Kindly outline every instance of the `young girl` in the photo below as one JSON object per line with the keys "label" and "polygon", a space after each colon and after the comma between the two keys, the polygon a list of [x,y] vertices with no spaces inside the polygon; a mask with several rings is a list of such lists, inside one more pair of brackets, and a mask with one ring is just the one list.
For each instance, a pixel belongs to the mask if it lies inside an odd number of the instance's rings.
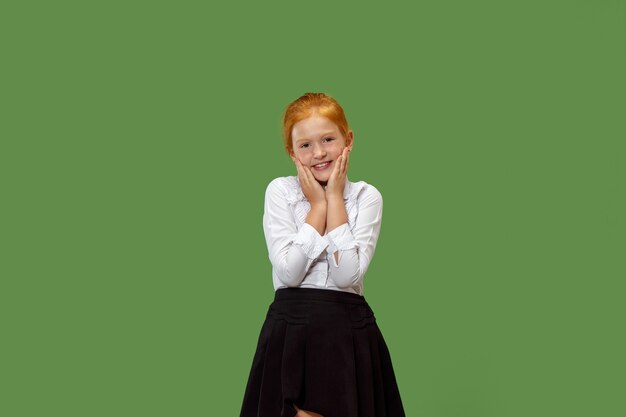
{"label": "young girl", "polygon": [[341,107],[334,99],[322,93],[307,93],[291,103],[285,111],[283,130],[286,151],[294,162],[298,175],[275,178],[266,188],[263,221],[265,237],[273,270],[272,275],[275,295],[262,326],[239,417],[401,417],[405,416],[389,352],[372,310],[364,297],[364,276],[373,257],[381,225],[383,197],[375,187],[363,181],[352,182],[346,177],[353,136]]}

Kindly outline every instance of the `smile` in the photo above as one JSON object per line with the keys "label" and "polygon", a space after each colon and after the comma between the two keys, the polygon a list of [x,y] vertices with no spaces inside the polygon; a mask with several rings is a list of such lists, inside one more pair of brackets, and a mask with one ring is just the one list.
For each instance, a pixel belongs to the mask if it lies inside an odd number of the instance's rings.
{"label": "smile", "polygon": [[313,166],[314,169],[320,171],[325,169],[329,167],[332,161],[327,161],[327,162],[316,165]]}

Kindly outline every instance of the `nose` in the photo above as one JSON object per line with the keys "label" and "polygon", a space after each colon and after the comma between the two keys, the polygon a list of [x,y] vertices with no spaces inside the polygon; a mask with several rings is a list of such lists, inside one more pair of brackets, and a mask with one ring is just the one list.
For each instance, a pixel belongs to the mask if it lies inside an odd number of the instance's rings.
{"label": "nose", "polygon": [[326,155],[326,152],[322,146],[318,144],[316,144],[314,150],[314,158],[318,160],[319,160],[323,159]]}

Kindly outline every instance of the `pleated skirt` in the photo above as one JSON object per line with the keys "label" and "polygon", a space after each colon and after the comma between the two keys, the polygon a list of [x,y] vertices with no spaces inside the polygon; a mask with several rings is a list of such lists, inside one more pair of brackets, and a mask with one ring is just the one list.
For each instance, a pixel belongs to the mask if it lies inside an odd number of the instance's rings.
{"label": "pleated skirt", "polygon": [[295,407],[320,414],[325,417],[405,417],[404,411],[389,351],[372,310],[363,296],[351,293],[333,290],[302,288],[284,288],[275,291],[275,297],[269,308],[261,329],[244,396],[240,417],[294,417],[297,413]]}

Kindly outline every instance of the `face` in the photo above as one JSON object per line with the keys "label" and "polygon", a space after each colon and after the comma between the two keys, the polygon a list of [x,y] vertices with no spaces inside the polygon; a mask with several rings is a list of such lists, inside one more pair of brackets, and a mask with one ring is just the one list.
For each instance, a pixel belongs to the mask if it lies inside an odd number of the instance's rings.
{"label": "face", "polygon": [[[342,135],[339,127],[327,118],[315,114],[298,122],[293,126],[292,135],[293,156],[297,157],[303,165],[308,166],[318,182],[322,184],[326,184],[334,168],[337,159],[341,154],[345,147],[352,148],[353,136],[353,132],[349,129],[347,138]],[[318,165],[326,162],[330,162],[325,165]]]}

